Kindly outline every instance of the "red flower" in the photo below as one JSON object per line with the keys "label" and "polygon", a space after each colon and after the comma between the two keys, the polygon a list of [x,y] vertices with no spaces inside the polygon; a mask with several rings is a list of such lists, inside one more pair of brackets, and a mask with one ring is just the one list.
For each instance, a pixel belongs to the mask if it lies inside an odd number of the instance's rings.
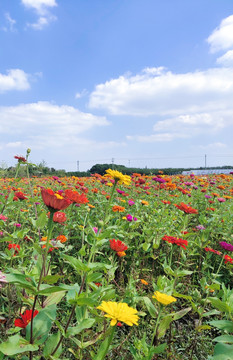
{"label": "red flower", "polygon": [[183,239],[165,235],[162,239],[163,240],[169,242],[167,243],[175,244],[179,246],[180,246],[186,250],[187,244],[188,246],[188,242],[187,240],[183,240]]}
{"label": "red flower", "polygon": [[81,195],[76,191],[75,191],[68,189],[66,191],[65,189],[65,194],[66,198],[70,200],[72,202],[74,202],[80,204],[84,204],[88,202],[89,202],[89,201],[85,195],[86,194],[81,194]]}
{"label": "red flower", "polygon": [[204,251],[211,252],[212,252],[218,255],[222,255],[222,253],[221,252],[208,247],[203,248],[206,250]]}
{"label": "red flower", "polygon": [[182,202],[179,205],[175,204],[176,207],[184,212],[188,214],[197,214],[198,212],[198,210],[193,208],[192,207],[187,205]]}
{"label": "red flower", "polygon": [[53,221],[58,223],[62,223],[66,221],[66,214],[62,212],[55,212],[53,216]]}
{"label": "red flower", "polygon": [[16,200],[15,197],[18,199],[23,200],[27,199],[26,195],[22,192],[20,190],[19,192],[15,192],[15,195],[14,200]]}
{"label": "red flower", "polygon": [[[22,314],[20,314],[20,318],[15,319],[15,323],[14,323],[16,327],[26,328],[26,327],[31,321],[32,314],[32,310],[27,310]],[[38,314],[38,310],[34,310],[33,317],[33,318]]]}
{"label": "red flower", "polygon": [[112,239],[108,241],[110,242],[110,248],[115,251],[118,252],[123,252],[127,250],[128,248],[123,242],[119,240]]}
{"label": "red flower", "polygon": [[225,264],[228,262],[230,262],[232,265],[233,261],[233,260],[230,256],[226,255],[224,256]]}
{"label": "red flower", "polygon": [[18,244],[13,244],[9,243],[8,245],[8,249],[11,250],[13,248],[15,250],[14,255],[14,257],[16,253],[17,255],[20,249],[20,245]]}
{"label": "red flower", "polygon": [[13,157],[19,161],[17,162],[26,162],[27,160],[22,156],[15,156]]}
{"label": "red flower", "polygon": [[71,202],[70,200],[65,198],[60,195],[53,192],[53,190],[49,189],[42,189],[41,192],[42,198],[46,206],[56,211],[65,209],[66,208],[71,204]]}

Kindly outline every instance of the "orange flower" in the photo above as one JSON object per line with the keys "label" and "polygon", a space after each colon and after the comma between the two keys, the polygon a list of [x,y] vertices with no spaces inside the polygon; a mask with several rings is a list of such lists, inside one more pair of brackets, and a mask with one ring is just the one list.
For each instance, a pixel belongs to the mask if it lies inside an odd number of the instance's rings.
{"label": "orange flower", "polygon": [[43,189],[41,192],[42,198],[44,202],[45,205],[50,209],[52,209],[56,211],[65,209],[66,208],[71,204],[71,201],[68,199],[63,198],[62,196],[53,192],[53,190],[49,189]]}
{"label": "orange flower", "polygon": [[197,214],[198,212],[198,210],[193,208],[192,207],[187,205],[182,202],[179,205],[175,204],[176,207],[184,212],[188,214]]}
{"label": "orange flower", "polygon": [[67,189],[66,191],[65,189],[65,194],[66,198],[67,198],[72,202],[74,202],[80,204],[85,204],[85,203],[89,202],[89,201],[85,195],[86,194],[82,194],[80,195],[77,191],[73,191],[69,189]]}
{"label": "orange flower", "polygon": [[116,205],[112,207],[113,212],[124,212],[125,210],[125,208],[121,206]]}
{"label": "orange flower", "polygon": [[148,282],[143,279],[140,279],[141,283],[145,285],[148,285]]}
{"label": "orange flower", "polygon": [[126,253],[123,251],[115,253],[119,256],[117,257],[121,257],[126,256]]}
{"label": "orange flower", "polygon": [[146,200],[141,200],[141,204],[146,206],[149,205],[149,202],[145,201]]}
{"label": "orange flower", "polygon": [[59,242],[64,243],[68,240],[67,239],[65,235],[60,235],[58,236],[57,236],[56,240],[61,241]]}

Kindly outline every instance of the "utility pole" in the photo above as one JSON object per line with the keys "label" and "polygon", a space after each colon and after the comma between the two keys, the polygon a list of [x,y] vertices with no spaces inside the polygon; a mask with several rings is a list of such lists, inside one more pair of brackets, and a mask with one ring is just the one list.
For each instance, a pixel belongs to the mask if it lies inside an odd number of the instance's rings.
{"label": "utility pole", "polygon": [[114,169],[114,158],[112,158],[112,169]]}
{"label": "utility pole", "polygon": [[77,171],[79,171],[79,161],[77,161]]}
{"label": "utility pole", "polygon": [[130,167],[130,158],[128,161],[128,167]]}
{"label": "utility pole", "polygon": [[207,155],[205,153],[205,168],[206,170],[206,165]]}

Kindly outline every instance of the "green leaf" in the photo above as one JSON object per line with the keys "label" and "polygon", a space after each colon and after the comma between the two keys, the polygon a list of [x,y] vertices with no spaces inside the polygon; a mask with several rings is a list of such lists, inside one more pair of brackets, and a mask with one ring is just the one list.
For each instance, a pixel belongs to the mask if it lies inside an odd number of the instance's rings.
{"label": "green leaf", "polygon": [[[33,320],[33,342],[39,345],[44,343],[48,336],[53,322],[56,318],[56,305],[54,304],[52,305],[47,307],[39,311],[39,312],[35,317]],[[26,328],[26,338],[29,342],[30,338],[31,324],[30,322]]]}
{"label": "green leaf", "polygon": [[221,335],[223,336],[219,336],[213,339],[213,341],[222,343],[226,343],[233,344],[233,335]]}
{"label": "green leaf", "polygon": [[48,284],[52,284],[56,283],[59,279],[63,277],[63,276],[57,274],[55,275],[48,275],[44,277],[43,276],[42,282],[44,282]]}
{"label": "green leaf", "polygon": [[97,273],[88,273],[86,281],[88,282],[86,283],[95,282],[100,282],[102,279],[103,274],[101,273],[95,272]]}
{"label": "green leaf", "polygon": [[165,335],[166,330],[169,328],[170,324],[173,320],[172,316],[170,315],[168,315],[164,317],[161,321],[157,331],[158,337],[158,339]]}
{"label": "green leaf", "polygon": [[91,328],[95,322],[95,319],[88,318],[81,321],[77,326],[73,327],[69,327],[66,334],[69,338],[69,336],[73,336],[79,334],[82,330]]}
{"label": "green leaf", "polygon": [[58,304],[65,295],[66,293],[66,291],[59,291],[61,292],[57,292],[53,293],[46,298],[44,302],[44,306],[46,307],[51,305],[54,304]]}
{"label": "green leaf", "polygon": [[42,212],[39,216],[35,223],[35,225],[36,227],[41,229],[45,227],[45,224],[46,226],[48,222],[48,218],[46,213],[44,212]]}
{"label": "green leaf", "polygon": [[224,344],[220,343],[219,343],[215,346],[213,359],[216,360],[233,360],[233,345]]}
{"label": "green leaf", "polygon": [[90,270],[89,266],[86,265],[80,260],[71,256],[70,256],[63,254],[63,258],[79,273],[82,272],[88,272]]}
{"label": "green leaf", "polygon": [[188,312],[192,310],[192,308],[190,307],[183,309],[175,313],[172,313],[171,315],[173,319],[173,320],[177,320],[181,318],[187,314]]}
{"label": "green leaf", "polygon": [[[60,339],[60,332],[56,332],[58,333],[49,336],[45,344],[44,350],[43,351],[43,355],[46,357],[50,355],[55,349]],[[62,346],[60,345],[58,349],[54,355],[55,357],[59,357],[62,351]]]}
{"label": "green leaf", "polygon": [[157,318],[158,314],[158,313],[155,307],[151,301],[148,297],[144,297],[142,298],[146,306],[148,311],[153,318]]}
{"label": "green leaf", "polygon": [[224,302],[217,298],[208,298],[208,299],[214,307],[218,310],[223,312],[230,313],[231,309],[230,308],[227,304],[228,303]]}
{"label": "green leaf", "polygon": [[36,293],[37,290],[35,281],[32,277],[24,275],[25,274],[16,274],[12,273],[10,274],[6,274],[6,279],[8,283],[12,283],[24,289],[30,290],[34,293]]}
{"label": "green leaf", "polygon": [[218,328],[218,329],[227,331],[228,332],[233,332],[233,321],[227,320],[216,320],[214,321],[210,321],[209,324],[214,327]]}
{"label": "green leaf", "polygon": [[18,334],[11,337],[9,337],[7,341],[0,344],[0,351],[5,355],[11,356],[22,353],[28,351],[34,351],[38,350],[38,345],[36,344],[30,344],[29,341],[28,341],[23,338]]}

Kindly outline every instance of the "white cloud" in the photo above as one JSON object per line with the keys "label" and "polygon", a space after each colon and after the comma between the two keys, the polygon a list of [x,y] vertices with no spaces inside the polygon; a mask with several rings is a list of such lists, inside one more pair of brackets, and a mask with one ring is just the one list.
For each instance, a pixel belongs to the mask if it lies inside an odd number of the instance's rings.
{"label": "white cloud", "polygon": [[88,93],[89,92],[85,89],[84,88],[81,92],[77,92],[75,95],[75,98],[78,99],[87,95]]}
{"label": "white cloud", "polygon": [[5,107],[0,107],[0,116],[1,120],[0,127],[0,133],[4,135],[4,138],[17,138],[10,143],[22,142],[28,147],[32,146],[38,149],[63,147],[78,144],[77,139],[80,134],[91,129],[96,126],[105,126],[110,124],[104,117],[95,116],[89,113],[84,113],[73,107],[65,105],[59,106],[49,102],[36,102],[38,103],[22,104],[17,106]]}
{"label": "white cloud", "polygon": [[3,29],[4,31],[8,31],[8,30],[12,32],[15,32],[16,30],[15,26],[16,22],[16,20],[12,18],[8,12],[6,14],[5,12],[5,17],[7,25],[7,27],[6,25]]}
{"label": "white cloud", "polygon": [[212,33],[208,38],[207,41],[209,43],[211,52],[214,53],[221,50],[226,50],[233,47],[233,15],[230,15],[230,16],[222,20],[220,24]]}
{"label": "white cloud", "polygon": [[7,71],[7,75],[3,74],[0,73],[0,93],[1,93],[12,90],[26,90],[30,88],[30,85],[28,79],[29,76],[23,70],[17,69],[11,69]]}
{"label": "white cloud", "polygon": [[233,67],[233,50],[230,50],[228,51],[223,55],[221,57],[217,58],[217,63],[226,67]]}
{"label": "white cloud", "polygon": [[204,71],[199,71],[180,74],[173,73],[169,71],[164,71],[158,75],[154,75],[154,70],[150,73],[148,70],[135,76],[121,76],[117,79],[113,79],[97,86],[90,96],[89,107],[94,108],[107,110],[110,114],[119,115],[146,116],[157,115],[155,116],[177,115],[181,115],[185,113],[191,113],[204,112],[221,108],[225,108],[232,103],[233,93],[233,76],[231,68],[215,68]]}
{"label": "white cloud", "polygon": [[27,27],[31,27],[35,30],[41,30],[53,21],[57,20],[56,16],[55,16],[50,13],[50,9],[56,7],[57,5],[56,0],[21,0],[22,4],[28,9],[32,9],[36,12],[38,16],[38,20],[34,23],[27,23]]}
{"label": "white cloud", "polygon": [[24,145],[21,141],[17,141],[15,142],[10,142],[5,144],[6,147],[11,148],[18,148],[24,146]]}
{"label": "white cloud", "polygon": [[48,9],[48,8],[52,8],[56,6],[57,6],[56,0],[21,0],[22,3],[25,7],[34,9],[38,14],[43,15],[47,13]]}
{"label": "white cloud", "polygon": [[128,140],[132,140],[145,143],[164,142],[169,142],[175,139],[180,138],[186,138],[191,136],[187,134],[177,133],[162,133],[160,134],[156,134],[141,136],[143,135],[136,135],[132,136],[128,135],[127,138]]}

